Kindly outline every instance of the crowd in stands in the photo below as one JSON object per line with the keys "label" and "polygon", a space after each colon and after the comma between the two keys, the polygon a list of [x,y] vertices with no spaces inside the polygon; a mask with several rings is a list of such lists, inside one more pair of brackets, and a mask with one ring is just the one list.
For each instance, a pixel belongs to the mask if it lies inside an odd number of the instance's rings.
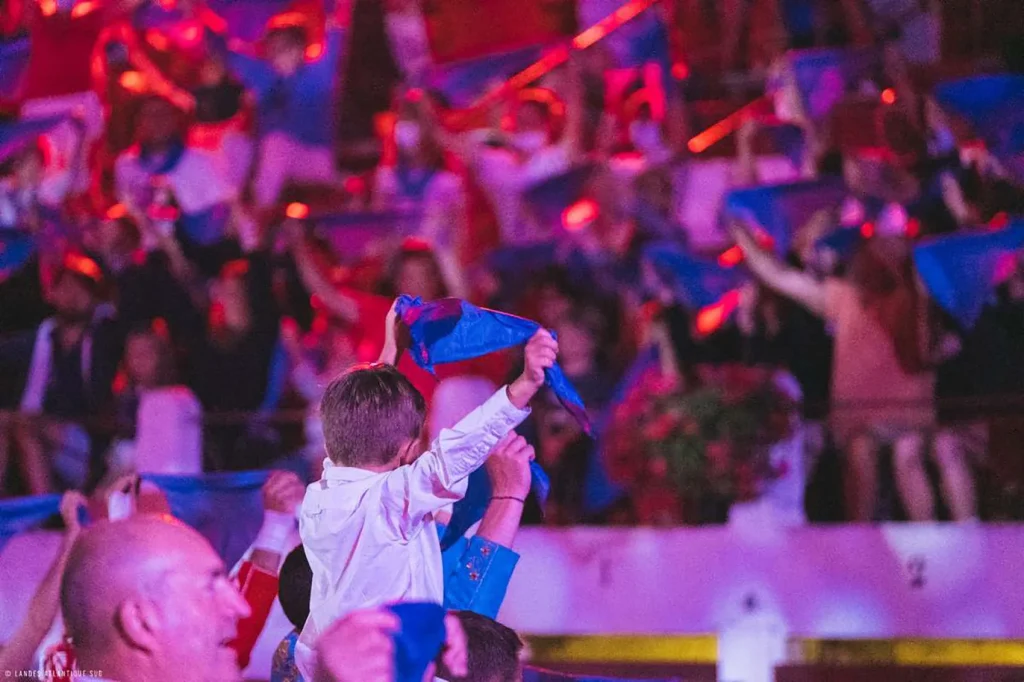
{"label": "crowd in stands", "polygon": [[[787,522],[1013,518],[1014,503],[994,499],[1020,482],[1017,449],[1000,437],[1014,430],[1024,372],[1024,281],[1020,117],[999,119],[1012,133],[997,146],[937,94],[936,8],[911,1],[906,14],[865,11],[879,2],[658,3],[622,30],[623,41],[547,45],[547,69],[520,88],[500,88],[500,68],[468,98],[451,88],[419,2],[278,2],[252,31],[252,9],[227,13],[212,0],[0,0],[4,60],[28,42],[19,78],[0,78],[6,114],[0,121],[0,498],[63,493],[64,542],[19,631],[0,651],[0,670],[76,670],[94,680],[237,680],[277,598],[294,628],[275,656],[272,680],[522,680],[522,641],[495,619],[518,557],[511,547],[520,525],[717,523],[743,507]],[[694,392],[728,383],[738,367],[767,368],[794,413],[770,445],[774,472],[756,492],[693,503],[671,483],[680,460],[637,451],[667,437],[656,425],[631,441],[626,397]],[[162,491],[138,477],[273,469],[263,489],[263,526],[239,565],[230,567],[197,532],[172,519]],[[542,328],[527,344],[429,370],[408,351],[395,299],[421,303],[452,297],[533,320]],[[922,270],[919,246],[939,244],[970,252],[977,236],[999,240],[999,258],[974,260],[941,290]],[[473,537],[444,541],[447,516],[478,468],[490,478],[490,498]],[[701,132],[700,91],[724,91],[738,71],[756,101]],[[587,407],[590,430],[541,388],[556,361]],[[682,33],[694,59],[679,58],[679,27],[720,23],[721,62],[708,71],[695,29]],[[383,35],[395,80],[368,83],[365,45]],[[580,0],[574,31],[613,13],[619,3]],[[613,459],[648,463],[635,481],[617,477]],[[981,278],[979,303],[962,315],[960,289]],[[532,487],[534,458],[551,478],[549,496]],[[377,137],[351,141],[360,110]],[[695,461],[714,469],[717,443],[708,442]],[[667,51],[637,60],[625,52],[658,43]],[[715,189],[707,168],[725,163],[726,187]],[[1021,77],[1002,75],[1011,99],[1024,93]],[[766,214],[741,197],[765,197]],[[756,14],[777,5],[774,24]]]}
{"label": "crowd in stands", "polygon": [[[914,271],[913,247],[919,240],[1009,223],[1023,202],[1014,165],[982,144],[932,96],[934,48],[919,34],[936,19],[926,3],[903,18],[853,11],[851,3],[822,3],[802,25],[785,1],[775,40],[746,50],[741,34],[721,66],[759,82],[763,97],[731,120],[729,132],[705,143],[694,93],[708,77],[675,58],[622,67],[623,56],[601,42],[570,54],[525,87],[495,94],[493,79],[480,91],[486,106],[466,110],[441,80],[418,2],[392,2],[375,15],[359,4],[283,3],[259,31],[243,30],[199,0],[7,3],[6,40],[29,42],[24,74],[8,95],[0,215],[6,258],[0,290],[0,482],[4,496],[93,488],[126,472],[187,473],[287,467],[313,480],[321,475],[324,434],[316,407],[330,378],[379,354],[386,313],[398,293],[432,301],[449,295],[524,316],[558,333],[562,365],[597,424],[610,419],[629,369],[648,347],[658,350],[661,372],[696,385],[695,368],[706,365],[767,365],[796,378],[802,407],[801,481],[812,520],[971,518],[1006,515],[979,502],[975,476],[988,471],[991,398],[1019,392],[1022,276],[1018,260],[1001,261],[997,291],[968,326],[932,301]],[[723,515],[652,514],[608,477],[601,448],[552,402],[542,404],[523,428],[555,483],[545,509],[531,496],[525,517],[532,523],[715,522]],[[725,136],[735,144],[727,185],[734,188],[803,181],[839,184],[840,200],[788,222],[786,244],[766,242],[764,217],[722,208],[688,225],[686,183],[701,176],[704,149]],[[361,141],[373,163],[339,164],[339,149],[358,79],[352,75],[359,31],[373,14],[388,38],[399,81],[380,84],[392,105],[373,118],[377,139]],[[512,375],[521,360],[515,350],[438,368],[435,378],[405,355],[397,363],[428,402],[430,433]],[[651,265],[648,247],[667,244],[685,257],[732,263],[744,276],[724,314],[709,324],[707,302]],[[832,54],[872,53],[871,68],[823,70],[809,95],[792,47]],[[665,3],[646,11],[672,42],[688,3]],[[578,27],[601,15],[602,2],[582,2]],[[836,246],[857,225],[852,245]]]}

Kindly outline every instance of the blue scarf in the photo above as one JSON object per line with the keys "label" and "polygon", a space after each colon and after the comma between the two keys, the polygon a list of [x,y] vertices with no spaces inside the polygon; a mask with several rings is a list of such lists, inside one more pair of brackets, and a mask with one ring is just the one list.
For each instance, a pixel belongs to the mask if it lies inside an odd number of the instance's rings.
{"label": "blue scarf", "polygon": [[141,144],[138,159],[140,164],[144,170],[152,175],[163,175],[173,170],[181,160],[186,150],[183,140],[177,139],[168,144],[165,152],[161,154],[155,153]]}
{"label": "blue scarf", "polygon": [[437,172],[432,168],[427,169],[413,168],[400,162],[395,168],[395,173],[402,197],[420,202],[424,200],[427,187]]}

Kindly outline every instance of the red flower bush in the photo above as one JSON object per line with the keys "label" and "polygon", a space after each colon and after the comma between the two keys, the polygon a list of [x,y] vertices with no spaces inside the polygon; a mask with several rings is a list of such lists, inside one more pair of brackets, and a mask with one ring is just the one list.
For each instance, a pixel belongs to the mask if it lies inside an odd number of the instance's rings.
{"label": "red flower bush", "polygon": [[[709,495],[730,501],[750,501],[760,496],[766,484],[786,473],[779,467],[773,467],[768,457],[772,445],[790,436],[797,414],[797,403],[776,386],[774,369],[734,365],[697,367],[695,385],[689,387],[653,368],[641,378],[614,411],[603,449],[606,467],[612,479],[630,491],[642,523],[663,523],[674,514],[676,523],[683,520],[681,510]],[[676,500],[672,504],[666,503],[666,490],[672,490]]]}

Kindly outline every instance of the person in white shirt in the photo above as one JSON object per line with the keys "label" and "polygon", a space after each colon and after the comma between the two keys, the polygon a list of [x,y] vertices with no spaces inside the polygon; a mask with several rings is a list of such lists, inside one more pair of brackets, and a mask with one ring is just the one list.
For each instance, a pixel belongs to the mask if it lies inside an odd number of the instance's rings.
{"label": "person in white shirt", "polygon": [[502,137],[502,146],[494,146],[494,131],[473,131],[460,137],[443,131],[432,111],[422,118],[432,122],[431,134],[464,163],[485,192],[497,218],[501,240],[506,245],[528,244],[545,241],[552,237],[549,226],[537,224],[525,209],[523,197],[527,190],[549,179],[569,171],[581,158],[584,107],[582,77],[576,59],[571,57],[563,83],[563,102],[549,89],[535,89],[519,93],[511,118],[515,127]]}
{"label": "person in white shirt", "polygon": [[335,380],[326,390],[320,407],[327,451],[322,478],[309,486],[300,512],[300,534],[313,576],[309,615],[296,646],[296,662],[305,679],[313,679],[316,641],[334,620],[355,610],[400,601],[443,601],[443,570],[434,514],[466,494],[469,474],[483,465],[490,451],[502,440],[518,438],[512,431],[530,414],[526,406],[544,383],[544,370],[554,365],[558,345],[549,332],[541,330],[526,345],[524,373],[451,428],[443,431],[426,452],[420,450],[425,418],[425,399],[393,365],[399,355],[395,309],[388,316],[387,339],[378,364],[359,367]]}

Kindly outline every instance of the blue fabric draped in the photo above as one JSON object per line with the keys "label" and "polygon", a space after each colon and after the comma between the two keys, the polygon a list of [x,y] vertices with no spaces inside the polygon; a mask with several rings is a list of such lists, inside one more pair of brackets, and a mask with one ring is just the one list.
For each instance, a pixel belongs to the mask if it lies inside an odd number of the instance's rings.
{"label": "blue fabric draped", "polygon": [[422,212],[394,211],[377,212],[368,211],[364,212],[322,214],[311,218],[317,227],[318,233],[328,241],[338,255],[347,260],[357,258],[363,254],[369,246],[377,240],[411,235],[418,233],[422,218]]}
{"label": "blue fabric draped", "polygon": [[[452,514],[441,540],[442,551],[449,548],[456,542],[476,523],[482,519],[491,498],[491,482],[485,469],[481,468],[473,472],[469,478],[466,495],[454,504]],[[531,462],[531,491],[543,507],[550,493],[550,480],[547,474],[537,462]]]}
{"label": "blue fabric draped", "polygon": [[427,74],[426,79],[428,88],[441,93],[453,108],[467,108],[488,90],[493,83],[502,82],[529,66],[542,56],[544,48],[540,46],[531,46],[526,48],[494,54],[478,58],[464,60],[431,67]]}
{"label": "blue fabric draped", "polygon": [[226,21],[229,35],[250,42],[258,40],[263,36],[267,24],[275,15],[285,12],[293,4],[292,0],[209,0],[208,7]]}
{"label": "blue fabric draped", "polygon": [[41,495],[0,500],[0,550],[13,536],[39,527],[59,514],[61,495]]}
{"label": "blue fabric draped", "polygon": [[914,248],[913,257],[916,268],[930,296],[962,325],[969,329],[975,324],[989,301],[997,284],[996,277],[1002,260],[1015,257],[1016,252],[1024,246],[1024,220],[1012,222],[1010,226],[995,232],[980,231],[954,234],[924,241]]}
{"label": "blue fabric draped", "polygon": [[406,602],[388,606],[389,610],[397,616],[400,622],[400,628],[394,635],[395,682],[422,682],[424,675],[429,664],[435,660],[446,640],[446,633],[444,621],[446,613],[441,604],[422,602]]}
{"label": "blue fabric draped", "polygon": [[748,276],[740,269],[723,267],[715,260],[692,255],[676,244],[669,242],[661,242],[645,247],[642,255],[654,268],[660,278],[676,292],[690,309],[696,310],[716,303],[727,293],[745,282]]}
{"label": "blue fabric draped", "polygon": [[1024,181],[1024,127],[1024,75],[1012,75],[1007,74],[974,77],[943,84],[936,88],[934,94],[940,106],[965,120],[989,149],[1019,181]]}
{"label": "blue fabric draped", "polygon": [[876,78],[880,64],[879,54],[872,48],[818,48],[792,51],[786,55],[808,116],[815,121],[823,121],[850,90],[855,91],[861,80]]}
{"label": "blue fabric draped", "polygon": [[202,246],[209,246],[222,240],[226,235],[231,213],[230,205],[221,202],[205,210],[193,213],[182,213],[181,218],[181,227],[183,232],[192,243]]}
{"label": "blue fabric draped", "polygon": [[[668,85],[671,69],[670,50],[668,32],[658,9],[654,7],[646,10],[618,29],[602,39],[601,44],[612,57],[615,69],[640,66],[650,63],[657,63],[661,68],[663,87]],[[590,24],[618,11],[624,4],[622,0],[580,0],[577,6],[581,19],[581,30],[587,27],[582,24]]]}
{"label": "blue fabric draped", "polygon": [[842,227],[822,237],[815,244],[815,249],[828,249],[835,253],[840,262],[847,262],[853,255],[863,241],[863,235],[860,227]]}
{"label": "blue fabric draped", "polygon": [[726,219],[752,220],[774,240],[777,253],[785,253],[790,246],[793,234],[820,210],[837,208],[847,196],[847,190],[840,179],[824,179],[741,188],[730,191],[725,198],[724,212]]}
{"label": "blue fabric draped", "polygon": [[611,480],[604,465],[604,459],[602,447],[603,441],[602,437],[611,424],[615,409],[630,395],[643,380],[646,375],[659,366],[658,347],[649,346],[640,351],[614,390],[608,405],[595,422],[594,429],[596,438],[584,484],[584,511],[589,514],[595,513],[605,509],[622,497],[625,491]]}
{"label": "blue fabric draped", "polygon": [[0,283],[15,274],[30,261],[35,252],[35,241],[30,234],[21,231],[0,229]]}
{"label": "blue fabric draped", "polygon": [[0,101],[9,100],[15,100],[20,90],[22,81],[28,65],[30,50],[30,44],[28,38],[10,41],[0,42]]}
{"label": "blue fabric draped", "polygon": [[54,116],[45,118],[16,120],[0,123],[0,163],[26,149],[30,144],[34,143],[37,138],[65,120],[65,116]]}
{"label": "blue fabric draped", "polygon": [[562,174],[549,178],[526,189],[523,196],[526,205],[540,225],[556,234],[563,230],[563,214],[565,210],[583,198],[590,178],[594,169],[594,164],[586,164],[569,170]]}
{"label": "blue fabric draped", "polygon": [[205,474],[194,476],[160,475],[144,475],[144,479],[157,485],[166,496],[173,515],[197,530],[206,538],[228,566],[234,566],[254,540],[262,523],[263,513],[261,489],[269,475],[269,471],[246,471],[242,472]]}

